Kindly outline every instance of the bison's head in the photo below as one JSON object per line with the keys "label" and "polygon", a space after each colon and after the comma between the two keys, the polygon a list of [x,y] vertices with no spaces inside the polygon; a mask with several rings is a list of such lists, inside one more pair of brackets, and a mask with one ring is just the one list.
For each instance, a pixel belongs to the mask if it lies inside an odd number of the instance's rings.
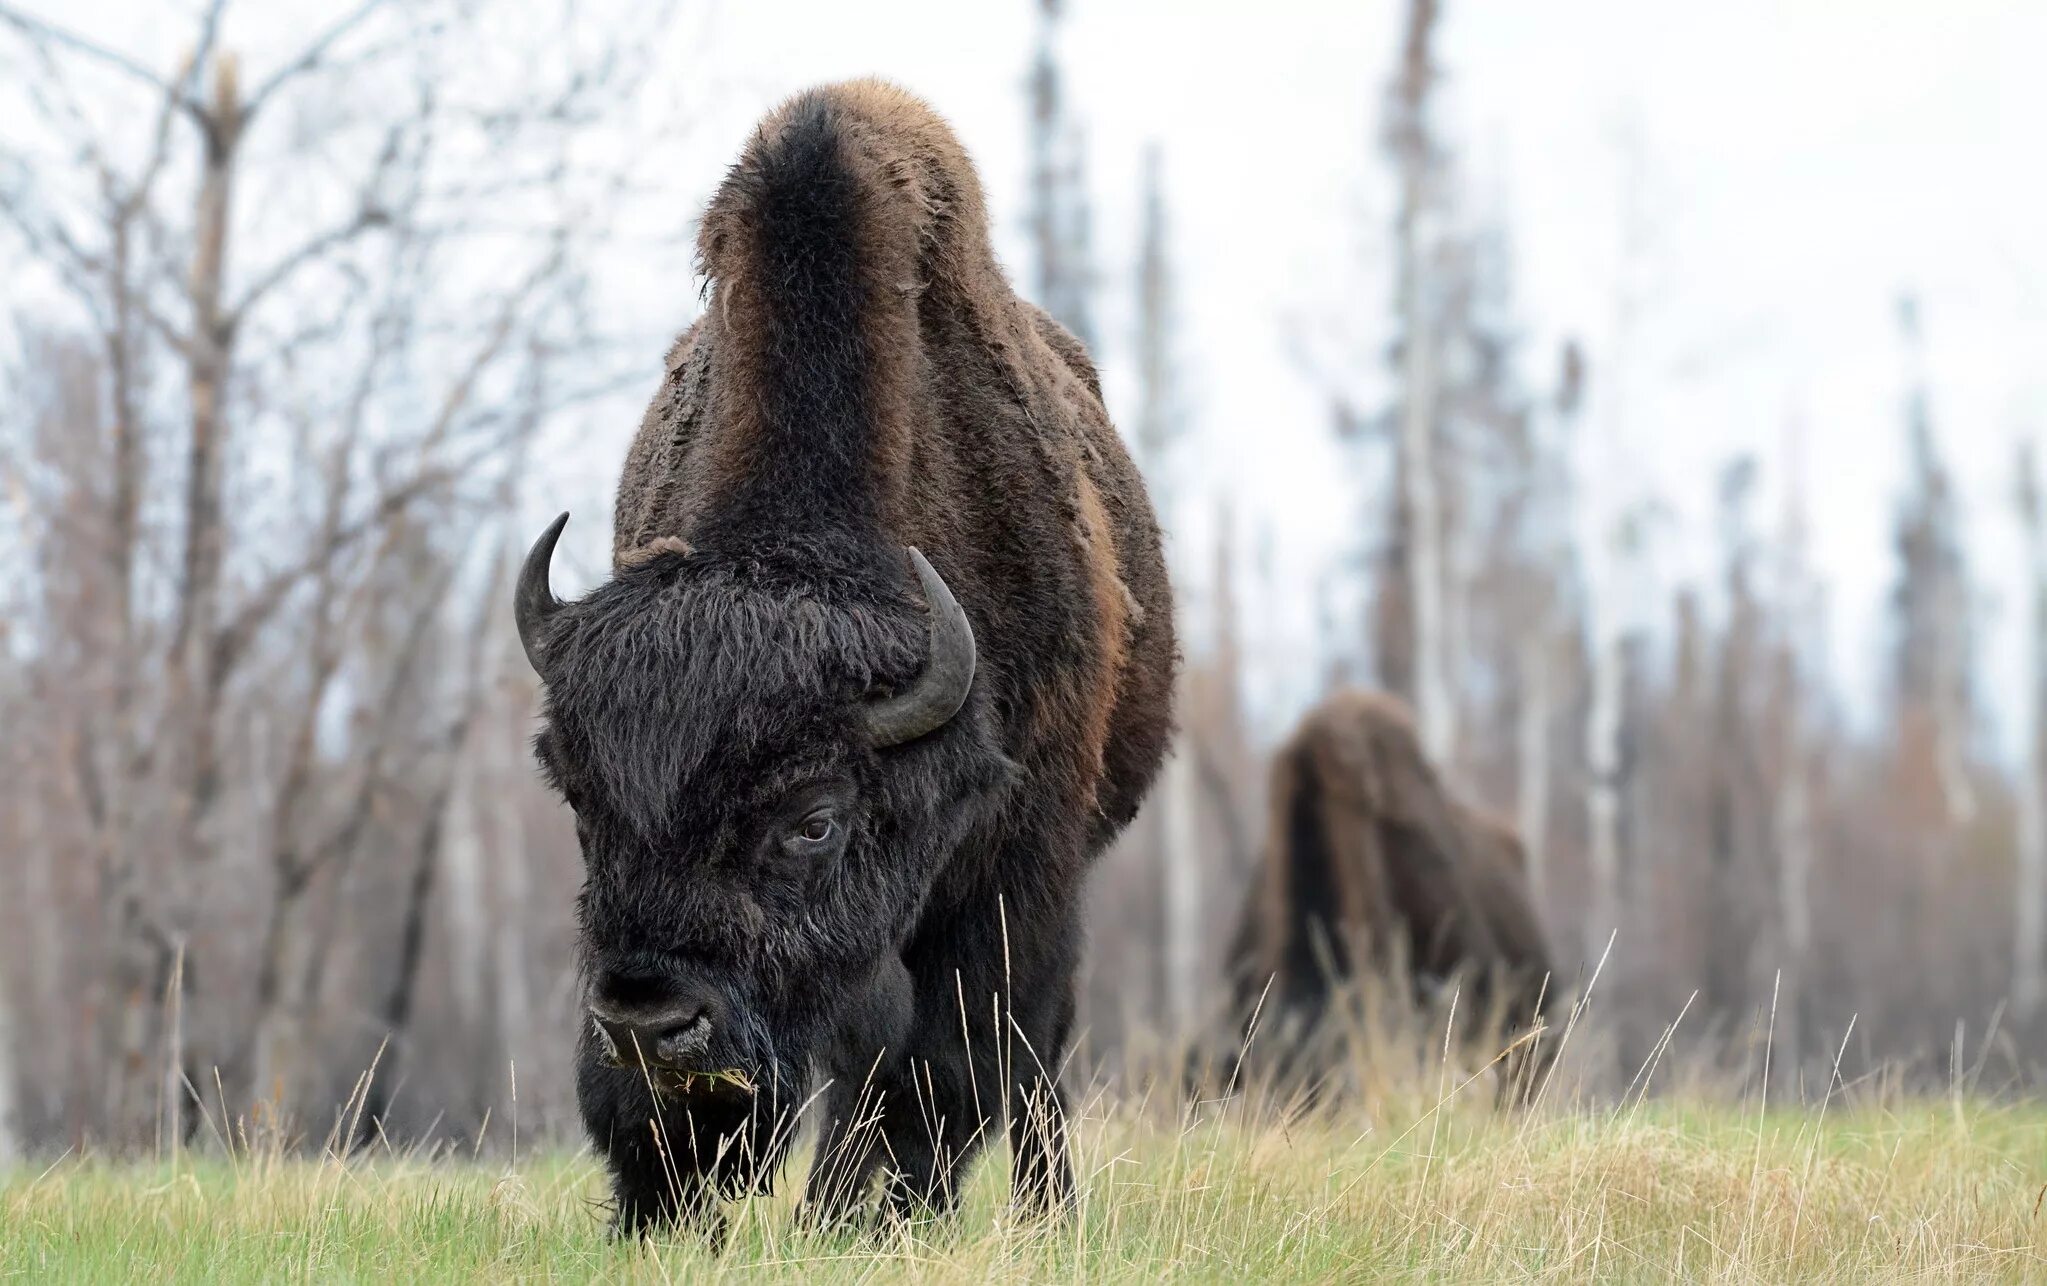
{"label": "bison's head", "polygon": [[587,874],[579,909],[590,1014],[587,1036],[601,1058],[714,1093],[727,1071],[789,1093],[848,1012],[904,1015],[899,950],[946,857],[967,830],[994,810],[1009,772],[972,690],[976,646],[966,617],[941,578],[918,552],[863,561],[817,546],[731,553],[662,553],[570,604],[553,598],[547,572],[563,514],[528,554],[516,597],[520,636],[546,687],[545,726],[535,742],[541,766],[574,811]]}

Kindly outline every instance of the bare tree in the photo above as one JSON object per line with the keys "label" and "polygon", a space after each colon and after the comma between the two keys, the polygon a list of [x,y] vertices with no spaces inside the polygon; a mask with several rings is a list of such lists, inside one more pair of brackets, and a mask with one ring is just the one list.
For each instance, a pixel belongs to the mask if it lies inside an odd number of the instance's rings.
{"label": "bare tree", "polygon": [[[1138,318],[1136,342],[1139,383],[1135,436],[1138,459],[1147,476],[1153,504],[1169,534],[1179,528],[1177,475],[1183,467],[1180,450],[1186,430],[1184,412],[1178,404],[1173,365],[1173,290],[1159,149],[1154,145],[1146,150],[1141,173],[1141,232],[1136,287]],[[1183,731],[1170,751],[1155,796],[1155,846],[1162,899],[1163,951],[1161,960],[1166,1021],[1174,1032],[1189,1031],[1201,1008],[1198,997],[1203,939],[1205,863],[1196,828],[1196,747]]]}
{"label": "bare tree", "polygon": [[1779,1018],[1788,1088],[1796,1089],[1804,1042],[1812,929],[1812,878],[1815,850],[1810,753],[1809,691],[1817,664],[1815,602],[1808,565],[1808,525],[1803,427],[1794,421],[1787,435],[1788,470],[1783,527],[1779,537],[1779,593],[1782,617],[1772,698],[1777,743],[1772,836],[1776,852],[1776,904],[1782,1003]]}
{"label": "bare tree", "polygon": [[[33,127],[0,151],[0,248],[53,283],[41,310],[92,333],[108,432],[51,459],[71,482],[33,517],[34,537],[56,551],[77,540],[96,557],[88,580],[43,580],[42,595],[90,593],[68,633],[38,637],[33,658],[75,710],[36,713],[77,727],[68,769],[99,887],[78,909],[107,917],[83,937],[107,951],[87,968],[101,1028],[76,1054],[78,1065],[117,1069],[95,1135],[118,1144],[183,1138],[207,1066],[222,1064],[235,1097],[297,1083],[332,1062],[331,1033],[306,1026],[322,1002],[342,880],[411,780],[446,753],[415,735],[426,643],[445,612],[465,550],[512,513],[502,479],[514,449],[545,425],[645,378],[590,308],[590,271],[631,191],[624,170],[578,143],[640,95],[662,12],[611,24],[571,3],[521,15],[532,45],[480,37],[497,28],[490,6],[355,4],[252,73],[226,44],[227,4],[216,0],[195,17],[186,52],[173,71],[10,4],[0,4],[0,52],[20,64],[18,92]],[[397,589],[408,624],[393,647],[370,646],[390,621],[379,597]],[[394,585],[393,572],[426,556],[446,574]],[[535,387],[517,373],[561,372]]]}
{"label": "bare tree", "polygon": [[2020,1019],[2031,1018],[2047,988],[2043,952],[2047,952],[2047,524],[2044,520],[2034,445],[2026,440],[2017,451],[2015,497],[2026,543],[2028,668],[2030,681],[2027,708],[2029,739],[2016,790],[2019,820],[2015,866],[2012,1004]]}
{"label": "bare tree", "polygon": [[1590,453],[1581,453],[1574,492],[1596,517],[1580,563],[1585,568],[1591,680],[1585,747],[1590,910],[1585,922],[1586,957],[1596,960],[1627,917],[1623,813],[1630,762],[1622,755],[1626,728],[1625,687],[1630,650],[1642,633],[1643,567],[1657,506],[1652,497],[1632,493],[1635,483],[1624,475],[1625,443],[1634,409],[1630,401],[1650,285],[1646,279],[1653,239],[1646,145],[1629,124],[1617,137],[1620,270],[1613,297],[1613,335],[1597,404],[1598,416]]}
{"label": "bare tree", "polygon": [[1553,728],[1565,563],[1569,561],[1568,514],[1568,458],[1576,437],[1575,422],[1584,400],[1583,355],[1573,341],[1563,349],[1552,411],[1558,431],[1545,450],[1538,444],[1537,470],[1559,474],[1548,484],[1552,505],[1539,510],[1529,529],[1533,557],[1543,578],[1536,586],[1537,599],[1516,626],[1525,632],[1516,652],[1518,700],[1516,739],[1515,823],[1525,848],[1531,897],[1538,908],[1544,905],[1550,882],[1550,805],[1554,784]]}
{"label": "bare tree", "polygon": [[1038,23],[1036,45],[1028,81],[1029,163],[1027,226],[1034,254],[1035,292],[1039,304],[1092,351],[1096,337],[1093,316],[1092,208],[1087,189],[1084,130],[1069,103],[1060,45],[1064,0],[1037,0]]}
{"label": "bare tree", "polygon": [[0,973],[0,1169],[11,1167],[23,1153],[17,1101],[17,1075],[14,1056],[17,1040],[13,1015],[13,1001],[7,984],[10,980],[4,973]]}
{"label": "bare tree", "polygon": [[1412,698],[1425,751],[1436,761],[1448,759],[1456,743],[1455,708],[1446,667],[1444,531],[1438,496],[1437,421],[1439,410],[1438,340],[1428,268],[1437,236],[1439,160],[1428,117],[1431,94],[1439,76],[1430,49],[1438,11],[1436,0],[1409,0],[1399,64],[1389,97],[1386,143],[1395,164],[1398,188],[1393,250],[1397,277],[1395,306],[1400,328],[1400,403],[1396,474],[1399,490],[1401,572],[1410,614],[1411,638],[1406,646],[1413,674]]}
{"label": "bare tree", "polygon": [[1729,462],[1721,471],[1718,494],[1726,618],[1717,649],[1710,688],[1705,845],[1707,876],[1705,913],[1710,925],[1702,991],[1711,1012],[1736,1013],[1749,996],[1750,975],[1761,945],[1742,928],[1757,921],[1751,903],[1758,884],[1753,826],[1758,816],[1757,746],[1751,702],[1764,675],[1762,606],[1755,585],[1756,550],[1748,513],[1759,469],[1753,458],[1744,456]]}
{"label": "bare tree", "polygon": [[1959,825],[1973,818],[1976,803],[1966,763],[1973,715],[1969,678],[1972,645],[1970,587],[1960,544],[1958,501],[1935,434],[1920,312],[1915,296],[1901,297],[1896,311],[1905,364],[1904,411],[1908,465],[1907,489],[1896,518],[1896,539],[1901,571],[1893,599],[1895,630],[1893,697],[1909,743],[1925,750],[1949,825]]}

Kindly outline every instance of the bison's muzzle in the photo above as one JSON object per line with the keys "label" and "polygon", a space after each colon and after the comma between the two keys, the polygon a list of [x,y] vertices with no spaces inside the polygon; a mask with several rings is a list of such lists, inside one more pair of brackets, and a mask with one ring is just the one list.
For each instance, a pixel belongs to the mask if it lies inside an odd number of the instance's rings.
{"label": "bison's muzzle", "polygon": [[713,1071],[709,1058],[715,1037],[723,1034],[727,1012],[721,999],[708,988],[670,986],[660,994],[626,1000],[614,997],[629,988],[604,988],[610,995],[594,999],[589,1009],[595,1033],[606,1059],[619,1066],[685,1072]]}

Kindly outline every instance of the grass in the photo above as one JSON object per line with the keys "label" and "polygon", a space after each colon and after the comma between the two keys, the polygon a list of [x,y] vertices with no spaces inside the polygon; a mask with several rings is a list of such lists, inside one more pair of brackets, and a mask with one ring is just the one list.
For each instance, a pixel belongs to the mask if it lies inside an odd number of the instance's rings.
{"label": "grass", "polygon": [[1679,1099],[1614,1108],[1542,1107],[1517,1117],[1459,1097],[1446,1104],[1335,1110],[1292,1122],[1250,1118],[1238,1107],[1179,1124],[1137,1106],[1095,1107],[1076,1130],[1084,1193],[1071,1218],[1044,1226],[1017,1220],[1003,1202],[1004,1163],[978,1166],[962,1213],[942,1222],[867,1234],[799,1232],[788,1193],[739,1206],[726,1245],[612,1243],[604,1233],[602,1176],[590,1158],[564,1152],[509,1168],[390,1155],[348,1163],[273,1155],[189,1159],[172,1167],[72,1160],[0,1180],[0,1278],[40,1281],[323,1281],[544,1280],[695,1281],[1403,1281],[1594,1280],[1865,1281],[2046,1280],[2047,1109],[1947,1099],[1766,1113]]}

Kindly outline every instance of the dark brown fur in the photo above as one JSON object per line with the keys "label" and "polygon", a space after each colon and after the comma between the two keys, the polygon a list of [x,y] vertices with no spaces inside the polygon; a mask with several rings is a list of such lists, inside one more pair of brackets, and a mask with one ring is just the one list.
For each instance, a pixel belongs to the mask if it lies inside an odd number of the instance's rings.
{"label": "dark brown fur", "polygon": [[[580,906],[593,994],[651,977],[725,996],[733,1066],[775,1089],[746,1109],[707,1100],[657,1109],[631,1075],[586,1056],[580,1094],[587,1126],[610,1162],[624,1227],[698,1213],[711,1196],[773,1179],[777,1122],[762,1105],[796,1103],[829,1076],[810,1199],[826,1211],[848,1208],[878,1172],[898,1206],[947,1205],[960,1168],[1008,1113],[1018,1192],[1043,1205],[1069,1190],[1056,1079],[1071,1031],[1086,868],[1135,812],[1158,767],[1171,727],[1172,607],[1158,532],[1141,480],[1104,412],[1093,367],[1078,342],[1009,289],[992,256],[979,180],[950,129],[927,106],[895,87],[864,80],[802,94],[766,118],[710,204],[699,242],[709,288],[705,316],[674,344],[617,491],[613,581],[560,612],[545,645],[549,724],[537,744],[544,765],[579,807],[590,877]],[[859,736],[854,711],[863,691],[898,691],[923,663],[924,611],[905,585],[904,546],[920,548],[970,619],[978,663],[966,703],[947,724],[908,744],[874,747]],[[837,782],[847,847],[834,861],[796,870],[756,843],[797,783]],[[678,1177],[645,1126],[660,1111],[710,1159]],[[746,1166],[712,1139],[759,1142]]]}
{"label": "dark brown fur", "polygon": [[[1552,962],[1524,883],[1520,841],[1504,823],[1452,800],[1426,759],[1406,710],[1389,696],[1344,690],[1312,710],[1275,757],[1271,773],[1269,834],[1231,953],[1237,1010],[1245,1017],[1262,1004],[1261,1029],[1284,1030],[1281,1014],[1320,1016],[1334,978],[1401,967],[1423,988],[1462,974],[1477,1005],[1497,1003],[1512,1032],[1536,1022],[1538,1005],[1553,999]],[[1513,1071],[1526,1071],[1527,1059],[1516,1059]]]}

